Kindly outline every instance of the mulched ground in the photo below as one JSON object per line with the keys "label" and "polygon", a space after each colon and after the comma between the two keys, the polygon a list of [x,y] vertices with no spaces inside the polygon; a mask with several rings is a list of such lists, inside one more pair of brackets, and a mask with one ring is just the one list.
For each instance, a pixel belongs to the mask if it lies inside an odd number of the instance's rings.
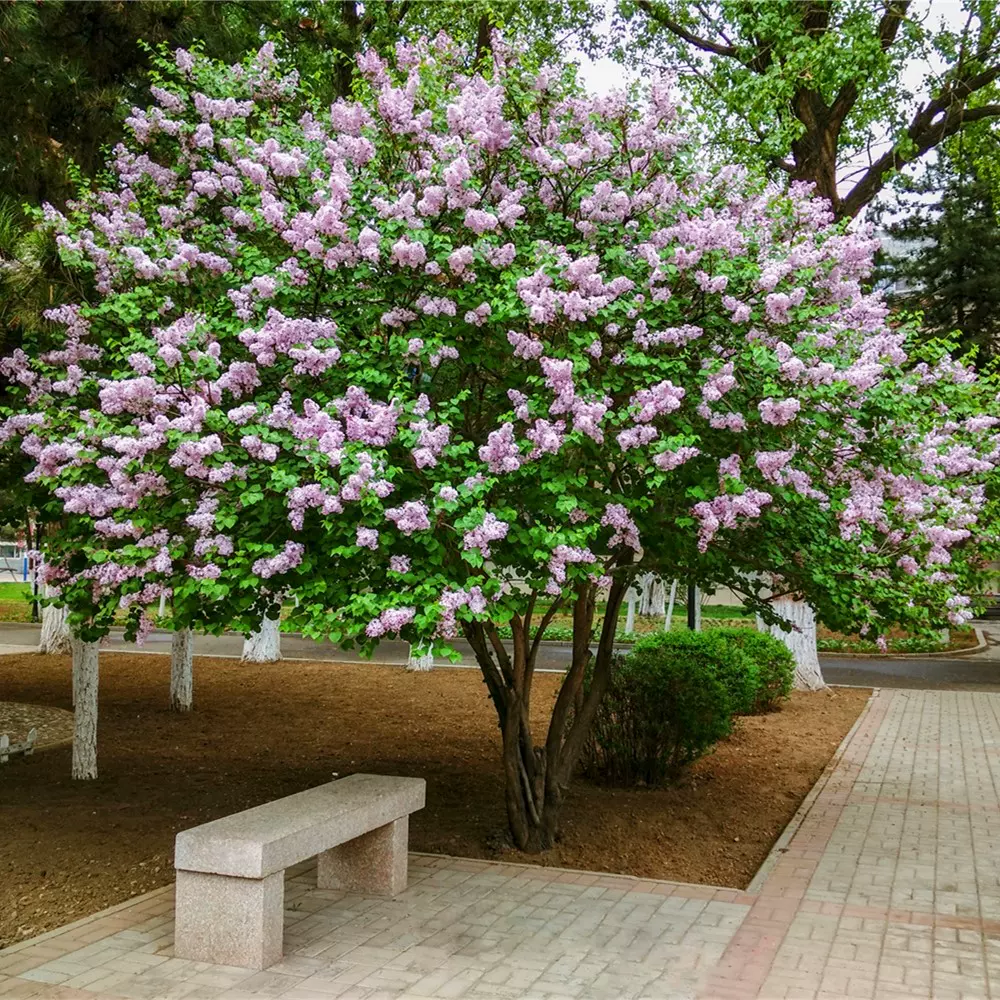
{"label": "mulched ground", "polygon": [[0,734],[8,735],[12,744],[23,743],[32,727],[36,730],[36,749],[65,742],[73,738],[74,720],[72,712],[64,709],[47,706],[24,704],[12,702],[0,702]]}
{"label": "mulched ground", "polygon": [[[443,669],[418,674],[391,667],[302,663],[246,665],[234,660],[198,657],[195,662],[195,712],[184,717],[168,711],[169,660],[165,656],[101,653],[99,781],[71,782],[69,747],[53,748],[4,766],[0,776],[3,823],[0,833],[0,946],[31,936],[171,881],[173,838],[177,831],[355,771],[421,776],[428,780],[428,807],[410,818],[413,850],[520,861],[738,887],[744,887],[866,703],[869,691],[848,689],[794,696],[781,713],[742,720],[734,736],[693,768],[680,788],[621,791],[578,782],[565,809],[563,838],[555,850],[534,858],[492,848],[504,827],[496,721],[477,671]],[[70,709],[70,658],[26,654],[0,657],[0,699]],[[561,677],[542,673],[535,681],[536,718],[543,723]]]}

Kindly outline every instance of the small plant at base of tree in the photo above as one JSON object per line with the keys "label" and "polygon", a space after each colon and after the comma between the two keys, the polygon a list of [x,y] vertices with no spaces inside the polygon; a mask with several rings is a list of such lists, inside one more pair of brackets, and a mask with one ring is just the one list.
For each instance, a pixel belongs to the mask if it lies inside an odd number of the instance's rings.
{"label": "small plant at base of tree", "polygon": [[779,709],[783,701],[787,699],[792,689],[795,672],[794,658],[786,645],[769,634],[746,628],[719,628],[712,630],[711,634],[720,636],[726,641],[740,648],[756,667],[756,683],[752,701],[747,714],[762,714]]}
{"label": "small plant at base of tree", "polygon": [[584,773],[617,785],[660,785],[675,780],[683,768],[709,751],[716,742],[730,734],[736,707],[750,703],[756,684],[755,665],[736,647],[714,633],[683,632],[651,634],[637,642],[631,652],[617,659],[610,688],[599,708],[583,756]]}

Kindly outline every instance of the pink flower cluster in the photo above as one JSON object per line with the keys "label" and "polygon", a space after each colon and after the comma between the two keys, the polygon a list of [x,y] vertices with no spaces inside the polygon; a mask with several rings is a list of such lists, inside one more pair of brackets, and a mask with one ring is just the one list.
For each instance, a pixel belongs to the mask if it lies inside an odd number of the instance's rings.
{"label": "pink flower cluster", "polygon": [[285,543],[284,549],[274,556],[257,559],[252,566],[252,573],[264,579],[268,579],[274,576],[287,573],[301,564],[305,550],[302,544],[289,541]]}
{"label": "pink flower cluster", "polygon": [[463,550],[479,550],[484,559],[489,558],[491,554],[491,543],[504,539],[507,535],[510,527],[509,523],[499,520],[492,512],[487,512],[480,525],[465,532],[463,536]]}

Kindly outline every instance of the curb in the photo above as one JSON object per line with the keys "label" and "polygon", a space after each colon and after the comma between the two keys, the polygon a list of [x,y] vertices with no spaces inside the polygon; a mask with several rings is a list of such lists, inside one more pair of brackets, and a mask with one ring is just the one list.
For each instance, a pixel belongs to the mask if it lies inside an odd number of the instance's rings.
{"label": "curb", "polygon": [[882,653],[855,653],[831,651],[819,651],[819,658],[849,659],[904,660],[921,660],[931,658],[951,658],[975,655],[988,649],[989,645],[981,629],[972,627],[977,639],[976,645],[955,650],[934,651],[923,653],[898,654]]}
{"label": "curb", "polygon": [[855,722],[837,748],[821,774],[800,804],[792,818],[778,837],[765,859],[744,891],[749,894],[757,895],[791,841],[802,825],[817,799],[836,770],[846,750],[871,708],[876,698],[881,696],[881,688],[873,688],[872,693]]}

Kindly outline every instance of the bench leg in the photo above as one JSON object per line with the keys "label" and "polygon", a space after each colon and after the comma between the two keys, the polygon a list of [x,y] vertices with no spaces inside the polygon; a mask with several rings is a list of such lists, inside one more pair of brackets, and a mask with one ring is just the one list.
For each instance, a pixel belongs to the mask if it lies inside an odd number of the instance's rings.
{"label": "bench leg", "polygon": [[261,970],[280,961],[282,957],[284,886],[284,872],[280,871],[260,880],[215,874],[176,870],[175,957],[198,961]]}
{"label": "bench leg", "polygon": [[408,815],[318,855],[317,872],[317,884],[319,888],[336,889],[368,895],[395,896],[405,890],[407,882]]}

